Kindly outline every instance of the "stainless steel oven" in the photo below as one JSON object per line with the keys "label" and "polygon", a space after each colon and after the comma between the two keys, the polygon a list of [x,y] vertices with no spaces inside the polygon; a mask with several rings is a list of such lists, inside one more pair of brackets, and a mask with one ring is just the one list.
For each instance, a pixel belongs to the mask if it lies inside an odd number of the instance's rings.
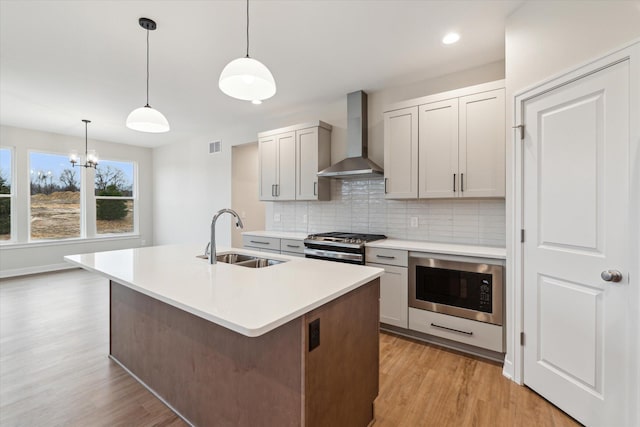
{"label": "stainless steel oven", "polygon": [[497,259],[495,264],[484,259],[480,263],[438,259],[430,255],[411,252],[409,256],[409,306],[412,307],[498,325],[503,325],[503,296],[504,268]]}

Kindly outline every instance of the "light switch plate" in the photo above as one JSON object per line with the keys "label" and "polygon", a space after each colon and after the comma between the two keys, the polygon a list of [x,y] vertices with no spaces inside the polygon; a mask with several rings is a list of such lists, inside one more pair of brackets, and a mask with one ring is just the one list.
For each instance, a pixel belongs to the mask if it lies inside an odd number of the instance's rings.
{"label": "light switch plate", "polygon": [[307,214],[304,214],[303,217],[302,221],[305,225],[308,221],[308,219]]}
{"label": "light switch plate", "polygon": [[274,213],[274,222],[280,222],[281,218],[281,217],[280,213]]}
{"label": "light switch plate", "polygon": [[418,226],[418,217],[411,217],[410,220],[410,227],[415,228],[419,227]]}

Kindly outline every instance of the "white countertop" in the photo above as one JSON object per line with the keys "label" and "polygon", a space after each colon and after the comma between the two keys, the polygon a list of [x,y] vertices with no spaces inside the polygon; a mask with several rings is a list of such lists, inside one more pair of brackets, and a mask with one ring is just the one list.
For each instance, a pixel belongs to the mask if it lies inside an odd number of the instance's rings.
{"label": "white countertop", "polygon": [[455,255],[480,257],[502,259],[506,259],[506,249],[498,247],[478,246],[455,244],[433,242],[421,241],[416,241],[393,239],[386,239],[365,244],[367,247],[393,249]]}
{"label": "white countertop", "polygon": [[[249,337],[260,336],[382,275],[383,269],[327,261],[269,254],[269,258],[288,261],[277,265],[256,269],[222,263],[210,265],[206,259],[195,258],[202,253],[202,245],[169,245],[65,256],[65,260],[90,271],[95,272],[130,288]],[[218,255],[228,252],[235,252],[263,257],[264,253],[242,249],[218,248]]]}
{"label": "white countertop", "polygon": [[284,239],[303,240],[309,235],[306,233],[295,232],[275,231],[269,231],[262,230],[258,231],[248,231],[241,234],[248,235],[260,237],[267,237]]}

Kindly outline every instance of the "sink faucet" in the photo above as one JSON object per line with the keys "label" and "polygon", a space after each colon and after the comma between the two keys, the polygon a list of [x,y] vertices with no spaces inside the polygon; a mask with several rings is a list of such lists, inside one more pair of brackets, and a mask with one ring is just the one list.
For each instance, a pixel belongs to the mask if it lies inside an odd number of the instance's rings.
{"label": "sink faucet", "polygon": [[216,264],[216,254],[215,231],[215,227],[217,219],[224,213],[228,213],[236,218],[236,228],[242,229],[243,225],[242,221],[239,215],[234,210],[230,209],[222,209],[216,213],[213,217],[211,224],[211,237],[210,241],[209,264]]}

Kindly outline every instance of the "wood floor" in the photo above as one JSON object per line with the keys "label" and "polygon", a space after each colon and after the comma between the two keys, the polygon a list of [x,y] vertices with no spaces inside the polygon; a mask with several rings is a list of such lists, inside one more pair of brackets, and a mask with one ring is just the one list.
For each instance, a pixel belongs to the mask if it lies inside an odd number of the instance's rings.
{"label": "wood floor", "polygon": [[[108,281],[81,270],[69,271],[2,280],[0,287],[0,426],[183,426],[187,425],[156,398],[107,357],[109,351],[108,310]],[[499,365],[393,335],[380,334],[380,390],[375,406],[376,419],[375,427],[426,426],[574,426],[579,424],[527,388],[516,385],[503,377]]]}

